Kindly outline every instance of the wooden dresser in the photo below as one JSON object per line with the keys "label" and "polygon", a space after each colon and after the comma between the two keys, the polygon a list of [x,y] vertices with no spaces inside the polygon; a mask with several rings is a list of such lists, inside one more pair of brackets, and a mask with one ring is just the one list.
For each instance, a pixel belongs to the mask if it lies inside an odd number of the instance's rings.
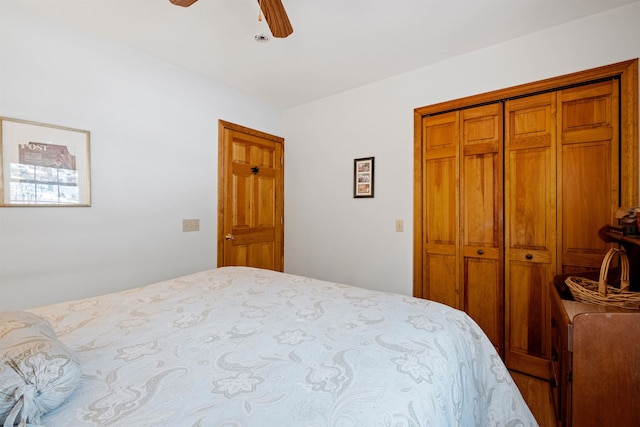
{"label": "wooden dresser", "polygon": [[565,288],[556,280],[551,286],[551,298],[552,376],[551,381],[552,397],[560,426],[640,426],[640,311],[611,308],[572,301]]}

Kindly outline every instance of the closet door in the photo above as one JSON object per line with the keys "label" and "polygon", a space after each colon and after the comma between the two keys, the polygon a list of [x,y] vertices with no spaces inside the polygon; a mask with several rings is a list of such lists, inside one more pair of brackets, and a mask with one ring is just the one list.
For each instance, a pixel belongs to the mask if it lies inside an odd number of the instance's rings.
{"label": "closet door", "polygon": [[506,102],[505,145],[505,223],[506,353],[507,367],[544,378],[549,378],[549,286],[556,272],[556,110],[556,93],[548,93],[512,100]]}
{"label": "closet door", "polygon": [[458,277],[458,189],[457,182],[459,173],[458,164],[458,111],[432,116],[427,116],[422,119],[422,143],[424,155],[423,160],[424,181],[423,186],[423,241],[422,245],[424,252],[422,294],[424,298],[443,303],[455,308],[460,308]]}
{"label": "closet door", "polygon": [[501,355],[504,351],[503,280],[502,183],[502,149],[503,121],[502,104],[495,104],[426,117],[422,121],[422,129],[424,153],[423,168],[425,172],[424,189],[424,263],[422,296],[465,311],[476,321],[490,339]]}
{"label": "closet door", "polygon": [[503,170],[502,166],[503,124],[503,112],[501,102],[489,105],[467,109],[460,111],[461,122],[460,133],[460,199],[461,269],[462,307],[479,325],[490,339],[500,354],[503,355],[504,334],[503,245],[502,184]]}
{"label": "closet door", "polygon": [[608,248],[606,243],[598,237],[598,230],[605,224],[614,223],[614,215],[620,203],[619,176],[619,119],[618,80],[607,81],[558,91],[558,133],[559,139],[558,162],[558,195],[560,201],[558,219],[561,232],[560,263],[563,274],[590,269],[599,269],[605,253]]}
{"label": "closet door", "polygon": [[[550,339],[549,287],[554,275],[599,268],[607,246],[596,234],[602,226],[613,221],[618,206],[636,206],[638,199],[638,59],[515,87],[423,107],[414,111],[414,163],[416,171],[414,193],[414,295],[439,301],[464,310],[472,315],[499,348],[500,318],[504,316],[504,356],[509,368],[544,378],[549,378]],[[503,151],[491,153],[490,122],[482,111],[503,101]],[[503,158],[503,218],[494,198],[500,187],[499,176],[488,174],[491,167],[499,175],[499,158]],[[495,271],[503,271],[504,313],[500,312],[500,277],[494,282]],[[503,258],[495,257],[503,247]]]}

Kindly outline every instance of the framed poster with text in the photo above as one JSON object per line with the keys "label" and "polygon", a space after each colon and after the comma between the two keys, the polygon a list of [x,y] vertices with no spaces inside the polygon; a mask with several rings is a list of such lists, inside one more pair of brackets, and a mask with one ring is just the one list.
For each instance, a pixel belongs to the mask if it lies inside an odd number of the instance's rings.
{"label": "framed poster with text", "polygon": [[23,206],[90,206],[90,168],[89,145],[90,135],[88,131],[0,117],[0,207]]}

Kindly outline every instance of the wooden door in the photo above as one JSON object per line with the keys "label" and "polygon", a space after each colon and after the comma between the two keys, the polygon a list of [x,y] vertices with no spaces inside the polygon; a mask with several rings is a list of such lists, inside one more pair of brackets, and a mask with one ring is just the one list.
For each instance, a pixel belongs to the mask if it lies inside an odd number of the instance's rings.
{"label": "wooden door", "polygon": [[422,147],[424,154],[422,159],[424,175],[423,191],[424,211],[423,236],[424,260],[422,276],[424,280],[420,289],[421,297],[440,302],[455,308],[461,308],[460,301],[458,259],[459,234],[458,229],[458,144],[459,112],[453,112],[422,118]]}
{"label": "wooden door", "polygon": [[219,121],[219,131],[218,266],[248,266],[283,271],[283,209],[284,205],[283,196],[284,181],[283,168],[283,139],[278,137],[226,122]]}
{"label": "wooden door", "polygon": [[503,318],[502,193],[502,105],[496,104],[459,111],[424,117],[422,121],[424,186],[424,264],[422,292],[421,296],[465,311],[479,324],[502,355],[503,349]]}
{"label": "wooden door", "polygon": [[509,368],[547,379],[549,375],[550,332],[549,327],[549,286],[556,272],[556,109],[556,93],[552,92],[505,102],[505,237],[506,347],[505,360]]}
{"label": "wooden door", "polygon": [[559,250],[561,270],[564,274],[591,269],[599,269],[603,258],[610,245],[598,237],[598,230],[604,225],[614,223],[614,215],[620,205],[619,119],[618,80],[607,81],[558,91],[558,122],[557,133],[559,138],[558,157],[558,196],[560,201],[558,214],[561,243]]}
{"label": "wooden door", "polygon": [[460,196],[461,270],[462,307],[479,325],[487,335],[501,355],[503,354],[504,333],[503,234],[503,157],[503,110],[501,102],[488,105],[462,110],[460,114]]}

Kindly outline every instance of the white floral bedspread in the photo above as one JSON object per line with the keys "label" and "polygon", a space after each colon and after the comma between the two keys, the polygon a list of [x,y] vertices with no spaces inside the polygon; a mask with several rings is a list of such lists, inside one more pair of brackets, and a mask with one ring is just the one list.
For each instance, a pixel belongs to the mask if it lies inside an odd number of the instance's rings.
{"label": "white floral bedspread", "polygon": [[30,310],[50,320],[60,339],[79,354],[83,371],[82,380],[69,401],[43,419],[46,426],[102,425],[127,426],[534,426],[536,422],[494,348],[475,323],[464,313],[434,302],[252,268],[228,267],[207,271],[137,289]]}

